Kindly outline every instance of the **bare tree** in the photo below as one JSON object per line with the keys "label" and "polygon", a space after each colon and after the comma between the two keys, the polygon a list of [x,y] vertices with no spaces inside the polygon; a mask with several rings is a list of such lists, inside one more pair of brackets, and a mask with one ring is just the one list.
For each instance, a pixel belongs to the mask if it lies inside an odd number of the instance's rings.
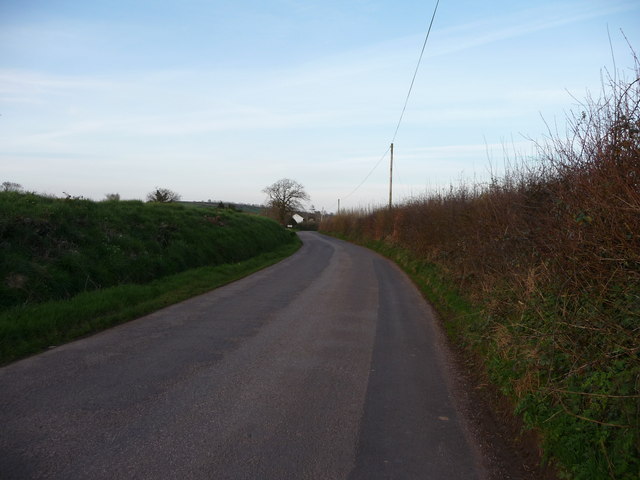
{"label": "bare tree", "polygon": [[2,190],[5,191],[21,192],[22,190],[22,185],[19,184],[14,182],[13,182],[6,181],[2,183]]}
{"label": "bare tree", "polygon": [[120,195],[117,193],[109,193],[105,195],[105,201],[119,201],[120,199]]}
{"label": "bare tree", "polygon": [[178,201],[180,200],[181,196],[177,193],[167,188],[160,188],[156,187],[154,191],[148,193],[146,198],[148,202],[153,202],[168,203]]}
{"label": "bare tree", "polygon": [[284,225],[288,216],[292,215],[297,210],[303,209],[303,203],[311,199],[304,189],[303,185],[291,179],[283,178],[262,190],[268,196],[267,201],[267,206],[279,222]]}

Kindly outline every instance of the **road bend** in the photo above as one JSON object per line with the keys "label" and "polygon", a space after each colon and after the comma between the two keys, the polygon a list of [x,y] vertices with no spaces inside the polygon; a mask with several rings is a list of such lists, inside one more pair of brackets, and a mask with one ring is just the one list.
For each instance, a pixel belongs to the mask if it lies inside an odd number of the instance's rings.
{"label": "road bend", "polygon": [[432,313],[410,280],[392,263],[369,250],[315,233],[300,233],[304,246],[294,255],[273,266],[227,286],[93,336],[0,368],[0,479],[37,478],[76,479],[484,479],[479,454],[453,401],[439,335]]}

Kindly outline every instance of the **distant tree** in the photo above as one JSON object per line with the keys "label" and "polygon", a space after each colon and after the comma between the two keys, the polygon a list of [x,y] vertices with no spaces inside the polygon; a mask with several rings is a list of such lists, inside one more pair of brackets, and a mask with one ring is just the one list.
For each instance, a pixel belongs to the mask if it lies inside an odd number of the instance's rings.
{"label": "distant tree", "polygon": [[18,192],[22,191],[22,185],[18,184],[18,183],[6,181],[2,183],[2,188],[4,192],[9,191]]}
{"label": "distant tree", "polygon": [[148,202],[170,203],[173,202],[178,201],[182,198],[179,194],[167,188],[160,188],[156,187],[155,191],[148,193],[146,198]]}
{"label": "distant tree", "polygon": [[267,200],[266,204],[271,215],[284,225],[286,220],[297,210],[303,210],[303,202],[309,201],[310,197],[304,189],[303,185],[291,179],[284,178],[263,189],[263,193],[267,194]]}
{"label": "distant tree", "polygon": [[120,199],[120,195],[117,193],[109,193],[105,195],[105,200],[108,201],[119,201]]}

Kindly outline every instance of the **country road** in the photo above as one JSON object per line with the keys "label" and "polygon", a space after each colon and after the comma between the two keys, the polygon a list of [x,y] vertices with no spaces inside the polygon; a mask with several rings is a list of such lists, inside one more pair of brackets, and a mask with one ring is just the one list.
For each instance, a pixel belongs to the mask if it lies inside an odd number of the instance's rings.
{"label": "country road", "polygon": [[0,368],[0,479],[54,478],[58,479],[486,479],[477,448],[453,402],[442,342],[430,309],[411,282],[394,264],[366,249],[314,233],[300,233],[304,246],[294,255],[273,266],[225,287],[93,336]]}

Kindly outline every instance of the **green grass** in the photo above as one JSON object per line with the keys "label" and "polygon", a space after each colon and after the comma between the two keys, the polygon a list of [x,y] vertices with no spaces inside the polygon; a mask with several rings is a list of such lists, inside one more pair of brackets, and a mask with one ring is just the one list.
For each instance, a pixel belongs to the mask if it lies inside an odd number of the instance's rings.
{"label": "green grass", "polygon": [[292,235],[270,219],[214,208],[191,207],[171,204],[146,204],[138,201],[114,202],[95,202],[84,200],[63,200],[10,192],[0,192],[0,309],[52,300],[67,299],[83,292],[125,284],[140,284],[192,268],[238,262],[269,251],[291,241]]}
{"label": "green grass", "polygon": [[454,284],[450,280],[437,264],[417,259],[406,249],[380,241],[371,240],[361,243],[366,247],[378,252],[393,261],[405,271],[422,292],[436,307],[441,316],[445,321],[444,325],[448,334],[460,343],[470,342],[469,329],[482,328],[483,319],[482,310],[468,301]]}
{"label": "green grass", "polygon": [[[557,325],[560,314],[555,310],[566,308],[566,300],[547,292],[535,306],[522,303],[522,310],[517,318],[495,318],[480,304],[474,304],[440,265],[419,259],[407,249],[382,241],[350,238],[345,235],[325,232],[346,240],[353,241],[378,252],[395,262],[406,272],[438,311],[448,335],[456,345],[484,361],[483,369],[486,378],[512,402],[516,414],[521,415],[525,428],[537,430],[541,435],[546,461],[553,461],[561,478],[582,480],[593,479],[618,479],[629,480],[638,478],[640,463],[638,456],[640,424],[640,399],[637,394],[640,371],[637,363],[630,363],[625,352],[638,348],[631,337],[625,335],[623,329],[616,341],[617,355],[604,355],[586,365],[572,365],[572,354],[557,347],[562,341],[561,335],[569,335]],[[572,342],[586,341],[589,346],[608,353],[610,338],[583,338],[573,331]],[[555,390],[548,377],[559,376],[563,379],[562,390]],[[581,298],[580,302],[585,310],[592,298]],[[547,330],[556,331],[555,336],[540,334]],[[507,293],[494,291],[494,296]],[[610,317],[609,322],[618,320]]]}
{"label": "green grass", "polygon": [[28,193],[0,192],[0,363],[5,363],[128,320],[217,287],[271,264],[294,252],[301,245],[296,235],[266,218],[222,209],[170,204],[152,204],[136,201],[94,202],[86,200],[61,200]]}
{"label": "green grass", "polygon": [[68,300],[49,301],[41,304],[13,307],[0,313],[0,363],[4,364],[17,359],[130,320],[206,292],[250,274],[275,263],[295,252],[301,244],[298,240],[273,251],[259,255],[238,263],[196,268],[140,285],[123,285],[79,294]]}

